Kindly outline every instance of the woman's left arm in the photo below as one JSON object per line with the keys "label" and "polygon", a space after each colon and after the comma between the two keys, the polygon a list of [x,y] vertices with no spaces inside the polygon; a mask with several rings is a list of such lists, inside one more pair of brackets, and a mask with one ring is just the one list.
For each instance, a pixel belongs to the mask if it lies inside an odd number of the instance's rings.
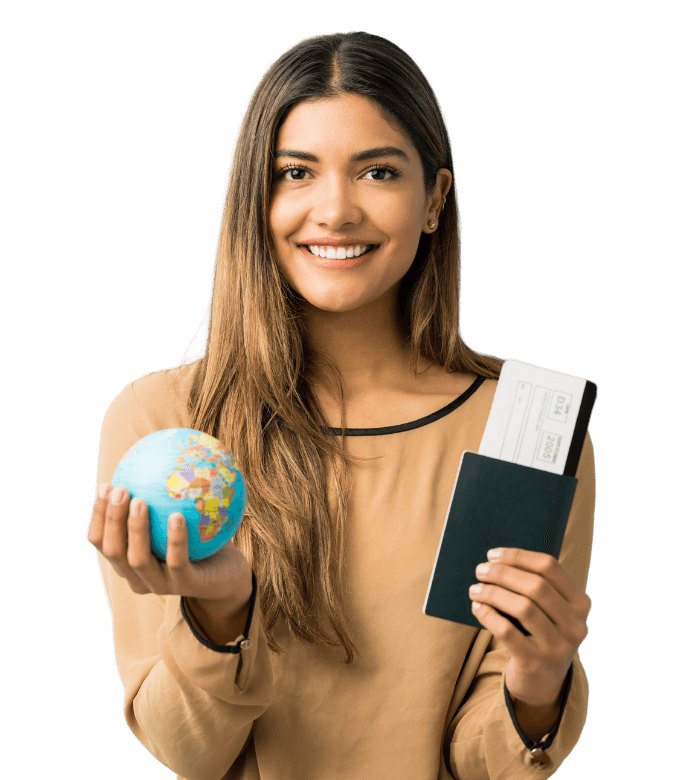
{"label": "woman's left arm", "polygon": [[[505,680],[520,727],[531,740],[538,742],[560,719],[561,695],[572,661],[588,632],[587,623],[591,600],[558,560],[548,554],[515,548],[499,548],[488,553],[489,562],[477,566],[476,575],[481,583],[471,587],[472,610],[479,622],[503,643],[510,654],[505,673]],[[531,634],[525,635],[497,611],[498,609],[516,618]]]}

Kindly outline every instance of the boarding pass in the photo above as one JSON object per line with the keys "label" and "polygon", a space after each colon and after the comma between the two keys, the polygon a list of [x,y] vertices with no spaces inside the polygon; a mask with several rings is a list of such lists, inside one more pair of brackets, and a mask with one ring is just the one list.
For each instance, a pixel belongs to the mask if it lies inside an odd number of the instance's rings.
{"label": "boarding pass", "polygon": [[559,474],[575,475],[591,412],[596,396],[596,385],[589,380],[514,360],[506,360],[503,365],[485,430],[478,452],[483,455]]}

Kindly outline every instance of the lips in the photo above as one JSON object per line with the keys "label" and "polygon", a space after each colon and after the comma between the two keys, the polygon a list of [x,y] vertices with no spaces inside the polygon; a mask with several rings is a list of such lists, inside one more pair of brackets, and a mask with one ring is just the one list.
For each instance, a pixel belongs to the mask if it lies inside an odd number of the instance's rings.
{"label": "lips", "polygon": [[359,245],[378,245],[374,242],[366,239],[360,239],[352,237],[336,238],[321,237],[315,238],[310,238],[304,239],[300,242],[296,242],[300,246],[310,246],[315,245],[322,246],[345,247]]}
{"label": "lips", "polygon": [[342,259],[358,257],[366,253],[377,245],[371,244],[345,245],[338,246],[309,244],[307,247],[314,256]]}
{"label": "lips", "polygon": [[372,248],[363,254],[357,257],[340,259],[316,256],[304,245],[300,245],[299,247],[304,256],[308,258],[313,264],[321,268],[346,269],[358,267],[370,259],[376,249],[378,249],[378,245],[372,245]]}

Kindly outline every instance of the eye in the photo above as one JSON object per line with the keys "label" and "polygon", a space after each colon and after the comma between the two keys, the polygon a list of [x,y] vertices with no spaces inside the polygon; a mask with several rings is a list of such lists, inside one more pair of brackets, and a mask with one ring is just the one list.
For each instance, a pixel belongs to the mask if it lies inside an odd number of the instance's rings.
{"label": "eye", "polygon": [[[302,181],[303,177],[293,175],[296,173],[308,173],[308,169],[304,166],[292,165],[287,165],[279,171],[276,176],[277,179],[284,179],[290,181]],[[284,176],[288,173],[294,174],[289,177]]]}
{"label": "eye", "polygon": [[368,169],[365,175],[370,173],[381,174],[389,174],[388,178],[384,177],[374,178],[369,180],[376,181],[382,181],[399,178],[401,174],[396,168],[388,164],[383,164],[381,165],[376,165]]}
{"label": "eye", "polygon": [[[364,173],[365,178],[370,174],[375,174],[374,178],[368,178],[368,180],[375,181],[385,181],[395,179],[401,177],[401,172],[389,164],[373,165]],[[309,169],[305,166],[293,164],[289,164],[278,171],[276,175],[276,180],[297,181],[304,181],[304,174],[310,174]],[[287,176],[288,172],[291,175]]]}

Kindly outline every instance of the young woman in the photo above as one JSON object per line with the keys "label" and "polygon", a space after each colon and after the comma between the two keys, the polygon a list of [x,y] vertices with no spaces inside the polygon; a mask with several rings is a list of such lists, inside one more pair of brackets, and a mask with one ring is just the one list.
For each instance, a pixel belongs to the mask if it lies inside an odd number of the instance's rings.
{"label": "young woman", "polygon": [[[194,363],[144,376],[126,387],[109,406],[102,429],[99,484],[89,535],[98,556],[113,613],[116,655],[126,694],[125,717],[138,740],[180,778],[344,779],[529,778],[554,772],[579,738],[586,715],[588,687],[576,650],[586,635],[590,602],[586,594],[594,505],[593,452],[587,436],[577,475],[578,484],[559,562],[549,555],[509,548],[478,573],[483,590],[470,596],[483,630],[423,615],[423,605],[462,451],[478,449],[503,361],[471,351],[459,337],[459,248],[454,169],[448,136],[434,93],[416,64],[397,46],[377,36],[354,32],[307,39],[283,55],[264,76],[251,101],[241,129],[222,222],[206,355]],[[188,561],[186,524],[171,527],[165,564],[152,557],[146,503],[107,483],[130,445],[154,430],[191,427],[219,437],[235,455],[248,486],[248,511],[233,541],[204,562]],[[531,634],[523,635],[496,608],[523,621]]]}

